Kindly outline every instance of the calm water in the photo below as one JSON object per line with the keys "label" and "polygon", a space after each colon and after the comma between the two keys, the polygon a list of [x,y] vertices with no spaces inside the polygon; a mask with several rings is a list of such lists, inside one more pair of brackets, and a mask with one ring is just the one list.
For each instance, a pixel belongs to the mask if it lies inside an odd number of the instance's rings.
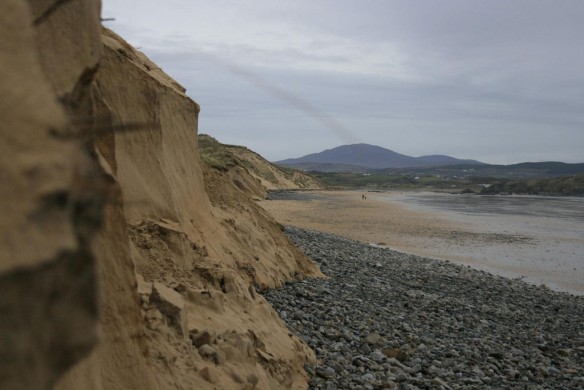
{"label": "calm water", "polygon": [[491,215],[495,214],[506,215],[517,215],[571,219],[577,221],[584,222],[584,198],[572,197],[547,197],[525,196],[490,196],[468,195],[434,194],[412,194],[398,197],[402,201],[425,206],[440,210],[446,210],[469,214]]}
{"label": "calm water", "polygon": [[500,196],[455,195],[432,193],[406,193],[401,195],[391,194],[380,196],[390,201],[397,202],[410,209],[432,213],[443,220],[451,223],[462,231],[489,234],[500,234],[523,238],[519,241],[499,242],[491,240],[470,242],[462,240],[455,241],[448,238],[420,241],[420,245],[430,246],[438,258],[443,258],[453,260],[462,259],[478,268],[513,277],[521,277],[533,283],[543,283],[556,289],[584,294],[584,198],[570,197]]}

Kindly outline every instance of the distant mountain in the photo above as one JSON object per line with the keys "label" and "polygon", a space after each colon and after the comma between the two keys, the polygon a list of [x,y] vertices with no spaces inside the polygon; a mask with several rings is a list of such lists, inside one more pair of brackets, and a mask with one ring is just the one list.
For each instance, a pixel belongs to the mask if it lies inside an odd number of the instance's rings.
{"label": "distant mountain", "polygon": [[275,162],[276,164],[298,168],[306,170],[319,170],[327,172],[358,172],[359,170],[370,169],[402,168],[432,166],[458,165],[462,164],[473,165],[483,164],[474,160],[463,160],[441,155],[433,155],[418,157],[413,157],[401,154],[378,146],[367,144],[353,144],[351,145],[344,145],[318,153],[310,154],[302,157],[283,160]]}
{"label": "distant mountain", "polygon": [[568,163],[551,161],[545,162],[527,162],[509,165],[507,167],[512,169],[535,170],[543,171],[551,176],[568,175],[580,174],[580,173],[584,172],[584,163],[580,163],[572,164]]}
{"label": "distant mountain", "polygon": [[466,165],[483,164],[475,160],[462,159],[458,159],[450,156],[442,155],[429,155],[427,156],[423,156],[415,158],[420,162],[424,163],[423,165],[441,166],[446,165]]}
{"label": "distant mountain", "polygon": [[362,173],[366,173],[372,170],[362,166],[351,165],[347,164],[323,163],[299,163],[288,165],[275,162],[274,164],[279,166],[297,170],[306,171],[320,172],[325,173],[337,173],[341,172]]}

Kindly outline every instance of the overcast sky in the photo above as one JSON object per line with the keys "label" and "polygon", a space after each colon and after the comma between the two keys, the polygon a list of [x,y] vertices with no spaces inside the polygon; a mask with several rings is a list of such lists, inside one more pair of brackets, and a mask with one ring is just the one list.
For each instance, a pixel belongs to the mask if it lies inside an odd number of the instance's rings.
{"label": "overcast sky", "polygon": [[201,105],[199,132],[210,134],[225,143],[245,145],[272,161],[301,156],[349,143],[371,143],[411,156],[442,154],[502,164],[530,161],[584,162],[584,1],[580,0],[399,0],[251,0],[241,1],[219,0],[103,0],[103,17],[116,20],[104,23],[146,54],[187,89],[187,94]]}

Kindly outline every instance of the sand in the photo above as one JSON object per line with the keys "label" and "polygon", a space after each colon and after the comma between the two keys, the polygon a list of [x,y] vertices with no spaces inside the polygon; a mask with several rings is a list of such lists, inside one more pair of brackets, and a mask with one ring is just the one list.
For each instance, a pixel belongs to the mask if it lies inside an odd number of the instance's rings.
{"label": "sand", "polygon": [[0,319],[0,389],[9,389],[291,389],[306,389],[308,376],[303,367],[314,360],[314,353],[297,337],[292,334],[257,289],[278,287],[292,279],[322,275],[316,266],[288,241],[275,221],[249,198],[264,197],[265,188],[241,166],[227,171],[214,171],[200,161],[197,136],[199,107],[169,75],[114,33],[100,26],[100,0],[30,2],[23,0],[6,0],[0,6],[0,57],[0,175],[2,179],[0,189]]}
{"label": "sand", "polygon": [[482,217],[462,217],[453,212],[433,210],[427,207],[420,207],[407,203],[399,192],[387,193],[366,193],[367,200],[360,199],[363,192],[349,191],[321,191],[307,193],[304,200],[276,200],[262,201],[261,205],[281,223],[335,234],[363,242],[386,246],[392,249],[421,256],[447,260],[511,278],[520,278],[535,284],[545,284],[552,289],[577,294],[584,294],[584,270],[578,249],[584,248],[584,239],[573,236],[560,236],[540,227],[559,222],[549,218],[537,219],[538,229],[519,217],[505,216],[505,220]]}

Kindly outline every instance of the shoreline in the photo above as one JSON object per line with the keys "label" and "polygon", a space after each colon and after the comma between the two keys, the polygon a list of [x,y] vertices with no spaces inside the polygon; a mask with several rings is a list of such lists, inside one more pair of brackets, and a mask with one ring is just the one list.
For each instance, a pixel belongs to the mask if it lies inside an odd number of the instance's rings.
{"label": "shoreline", "polygon": [[[367,192],[351,191],[316,191],[297,193],[278,194],[275,200],[268,200],[259,202],[279,223],[334,234],[368,244],[377,244],[403,253],[447,261],[468,266],[512,279],[520,279],[536,285],[544,284],[557,291],[564,291],[578,295],[584,295],[584,287],[579,276],[583,269],[576,270],[568,263],[558,265],[544,257],[550,250],[546,245],[561,249],[561,244],[572,245],[576,249],[584,243],[556,243],[563,238],[542,236],[530,231],[513,231],[518,226],[507,226],[504,230],[489,216],[461,218],[454,213],[406,203],[398,198],[412,195],[412,193],[396,191],[390,192]],[[524,229],[525,221],[515,218],[521,225]],[[544,227],[548,220],[538,220]],[[360,199],[365,192],[367,200]]]}

